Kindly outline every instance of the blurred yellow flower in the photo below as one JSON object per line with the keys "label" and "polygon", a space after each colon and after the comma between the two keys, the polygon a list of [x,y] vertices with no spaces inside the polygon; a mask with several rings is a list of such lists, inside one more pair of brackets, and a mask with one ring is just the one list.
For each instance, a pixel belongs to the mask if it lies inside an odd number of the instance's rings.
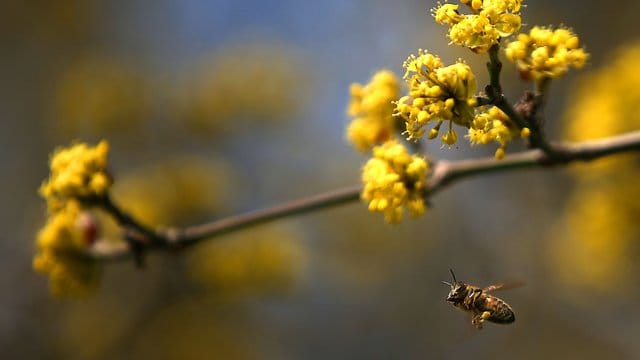
{"label": "blurred yellow flower", "polygon": [[86,296],[94,291],[99,285],[101,277],[101,264],[81,253],[82,248],[86,248],[95,240],[97,230],[94,224],[87,223],[83,217],[88,215],[82,213],[82,206],[76,201],[72,200],[67,202],[65,207],[48,217],[46,225],[38,232],[36,243],[37,251],[33,261],[33,269],[49,277],[50,289],[55,296],[68,297]]}
{"label": "blurred yellow flower", "polygon": [[[573,98],[562,117],[565,137],[573,141],[580,141],[621,134],[626,132],[640,129],[640,112],[636,111],[637,105],[640,101],[640,90],[637,86],[640,82],[640,74],[637,70],[637,63],[640,59],[640,42],[635,42],[627,45],[616,52],[607,62],[607,66],[587,74],[579,78],[571,93]],[[580,179],[593,176],[599,176],[602,170],[609,169],[616,171],[622,168],[629,170],[629,159],[636,156],[632,154],[626,154],[599,160],[593,164],[589,164],[589,169],[580,173]]]}
{"label": "blurred yellow flower", "polygon": [[281,226],[270,225],[247,230],[223,238],[210,240],[197,248],[189,257],[190,272],[195,280],[216,291],[216,296],[231,295],[282,292],[290,291],[299,281],[308,262],[307,250],[299,235],[292,230]]}
{"label": "blurred yellow flower", "polygon": [[637,63],[640,59],[640,41],[626,45],[608,58],[607,66],[584,75],[579,79],[571,94],[572,100],[563,117],[563,124],[565,124],[565,134],[570,140],[577,141],[599,138],[640,129],[640,114],[637,110],[637,105],[640,100],[640,74],[637,70]]}
{"label": "blurred yellow flower", "polygon": [[233,172],[229,164],[220,159],[185,156],[173,156],[162,163],[154,164],[139,168],[129,175],[124,175],[118,179],[118,185],[114,190],[114,197],[122,207],[140,221],[153,226],[188,225],[198,221],[210,220],[215,214],[230,209],[229,202],[233,193]]}
{"label": "blurred yellow flower", "polygon": [[566,206],[566,211],[552,230],[549,249],[551,264],[558,279],[566,285],[584,290],[614,291],[633,274],[629,271],[638,258],[633,251],[640,233],[637,220],[640,216],[640,190],[637,186],[637,179],[640,174],[636,170],[621,176],[612,176],[599,183],[582,184],[575,188]]}
{"label": "blurred yellow flower", "polygon": [[247,307],[223,302],[219,302],[215,299],[192,296],[182,295],[160,307],[153,315],[151,321],[145,323],[139,327],[140,332],[136,334],[129,358],[146,359],[169,360],[173,359],[188,360],[200,360],[204,358],[231,360],[245,360],[265,358],[270,359],[286,359],[291,358],[280,354],[275,355],[270,346],[261,346],[256,344],[256,340],[264,336],[263,328],[256,324],[255,318],[247,315],[250,311]]}
{"label": "blurred yellow flower", "polygon": [[347,113],[352,119],[347,128],[346,134],[349,141],[358,151],[365,152],[375,145],[383,142],[393,137],[395,132],[399,127],[393,114],[394,105],[392,101],[398,99],[400,92],[400,82],[394,73],[388,70],[378,70],[373,76],[368,84],[364,85],[353,83],[350,90],[351,100],[348,107]]}
{"label": "blurred yellow flower", "polygon": [[[571,194],[564,214],[555,225],[550,237],[549,249],[552,266],[563,286],[590,291],[619,291],[619,285],[631,277],[638,259],[635,251],[640,232],[637,220],[640,215],[640,188],[636,185],[640,174],[637,155],[629,154],[604,159],[585,167],[573,168],[576,183]],[[640,74],[635,70],[640,59],[640,42],[626,46],[608,61],[607,66],[584,76],[579,80],[570,104],[563,117],[565,126],[564,133],[570,140],[579,141],[614,135],[640,129],[640,114],[636,110],[640,95]]]}
{"label": "blurred yellow flower", "polygon": [[109,190],[112,184],[112,180],[107,171],[109,146],[107,141],[103,140],[93,148],[84,143],[78,143],[66,148],[59,148],[55,150],[50,160],[50,178],[40,186],[40,195],[46,199],[50,211],[55,211],[64,206],[66,201],[74,199],[81,200],[104,196]]}
{"label": "blurred yellow flower", "polygon": [[97,56],[86,56],[68,66],[58,79],[54,97],[54,105],[55,129],[60,136],[87,134],[97,134],[102,135],[108,132],[112,133],[125,131],[151,118],[151,103],[148,85],[143,73],[132,66],[117,59]]}
{"label": "blurred yellow flower", "polygon": [[275,42],[241,44],[225,49],[202,61],[199,66],[195,66],[193,71],[187,74],[182,85],[177,88],[176,99],[175,119],[201,134],[203,130],[208,130],[203,134],[208,134],[212,131],[226,130],[242,121],[251,120],[276,120],[293,119],[300,115],[308,100],[311,76],[311,72],[306,68],[302,57],[286,45]]}

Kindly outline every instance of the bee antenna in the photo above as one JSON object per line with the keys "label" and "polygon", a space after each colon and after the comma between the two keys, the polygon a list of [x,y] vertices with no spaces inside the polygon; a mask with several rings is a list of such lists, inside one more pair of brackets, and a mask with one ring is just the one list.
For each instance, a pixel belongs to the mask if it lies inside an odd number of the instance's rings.
{"label": "bee antenna", "polygon": [[441,281],[442,283],[451,287],[454,286],[450,283],[445,281]]}
{"label": "bee antenna", "polygon": [[454,283],[457,283],[457,281],[454,273],[452,269],[450,269],[450,272],[454,281]]}

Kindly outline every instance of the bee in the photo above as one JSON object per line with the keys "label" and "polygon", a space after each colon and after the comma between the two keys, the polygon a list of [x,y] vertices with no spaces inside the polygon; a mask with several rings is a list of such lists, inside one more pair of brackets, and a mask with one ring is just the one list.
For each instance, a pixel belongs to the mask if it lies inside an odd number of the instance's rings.
{"label": "bee", "polygon": [[472,324],[478,329],[482,329],[483,321],[488,321],[501,324],[509,324],[515,322],[515,315],[511,307],[505,301],[487,293],[500,289],[517,287],[523,285],[519,283],[515,283],[507,285],[503,284],[491,285],[485,288],[481,288],[461,282],[457,281],[454,272],[450,269],[451,274],[453,279],[453,283],[442,281],[446,285],[450,286],[450,291],[446,299],[446,301],[463,310],[472,314]]}

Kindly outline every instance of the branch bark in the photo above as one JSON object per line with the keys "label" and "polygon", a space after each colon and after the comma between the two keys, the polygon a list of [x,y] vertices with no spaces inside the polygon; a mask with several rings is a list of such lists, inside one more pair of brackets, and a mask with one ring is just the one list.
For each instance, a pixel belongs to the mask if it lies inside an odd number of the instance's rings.
{"label": "branch bark", "polygon": [[[541,149],[534,149],[508,155],[503,160],[497,160],[493,157],[455,161],[442,160],[435,163],[428,181],[427,196],[431,196],[457,181],[483,174],[502,172],[523,168],[548,167],[566,164],[579,161],[588,161],[615,154],[633,151],[640,151],[640,130],[622,135],[577,143],[560,143],[551,145],[553,149],[552,155]],[[156,232],[154,241],[145,244],[145,250],[169,250],[187,247],[207,239],[285,217],[293,216],[354,202],[359,199],[360,186],[352,186],[319,194],[248,213],[228,217],[205,224],[178,229],[177,228]],[[89,251],[88,255],[96,259],[107,261],[116,260],[125,260],[136,254],[125,244],[102,244],[96,246]],[[125,216],[130,223],[130,218]]]}
{"label": "branch bark", "polygon": [[[528,128],[531,132],[529,139],[531,147],[542,149],[550,157],[559,157],[561,156],[551,144],[547,142],[542,132],[538,119],[534,118],[527,118],[522,114],[508,101],[503,93],[500,78],[502,63],[499,58],[500,45],[496,44],[491,47],[489,51],[489,60],[487,67],[490,77],[490,83],[485,89],[490,103],[497,107],[507,115],[511,120],[515,122],[519,129]],[[543,101],[542,97],[542,93],[535,94],[536,105],[536,112],[541,106]],[[540,82],[541,89],[548,85],[550,80],[547,79]]]}

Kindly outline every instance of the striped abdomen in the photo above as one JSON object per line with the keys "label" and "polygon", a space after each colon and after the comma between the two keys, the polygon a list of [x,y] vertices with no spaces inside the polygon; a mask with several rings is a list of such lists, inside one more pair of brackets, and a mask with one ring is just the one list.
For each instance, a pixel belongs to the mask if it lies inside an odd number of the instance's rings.
{"label": "striped abdomen", "polygon": [[507,303],[500,299],[494,296],[490,295],[486,295],[484,303],[481,310],[485,311],[489,311],[492,315],[486,320],[496,323],[506,324],[511,323],[515,321],[515,316],[513,311]]}

